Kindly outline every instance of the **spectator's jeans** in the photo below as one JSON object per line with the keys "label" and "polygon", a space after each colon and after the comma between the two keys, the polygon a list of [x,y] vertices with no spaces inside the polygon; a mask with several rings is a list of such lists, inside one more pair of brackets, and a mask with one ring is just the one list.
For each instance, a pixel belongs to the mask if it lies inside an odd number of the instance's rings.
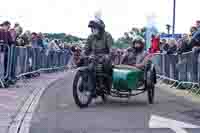
{"label": "spectator's jeans", "polygon": [[7,80],[8,76],[7,78],[6,76],[8,72],[7,73],[8,69],[8,53],[9,52],[5,51],[4,56],[4,76]]}

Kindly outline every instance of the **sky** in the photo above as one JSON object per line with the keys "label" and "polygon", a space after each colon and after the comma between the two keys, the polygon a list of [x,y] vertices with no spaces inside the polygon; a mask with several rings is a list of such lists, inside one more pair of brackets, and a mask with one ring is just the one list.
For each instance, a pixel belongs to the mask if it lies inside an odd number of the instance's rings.
{"label": "sky", "polygon": [[[13,23],[18,22],[24,27],[24,30],[29,30],[37,32],[53,32],[57,33],[62,32],[69,34],[75,35],[86,38],[90,34],[90,30],[87,26],[89,21],[93,19],[96,11],[101,11],[101,17],[106,25],[106,30],[110,32],[115,39],[123,35],[124,32],[129,31],[133,27],[141,27],[147,25],[149,21],[147,16],[151,16],[151,14],[154,14],[154,23],[160,31],[166,31],[165,25],[168,23],[172,24],[172,14],[173,0],[5,0],[0,0],[2,5],[0,9],[0,23],[4,20],[8,20]],[[198,10],[200,4],[200,0],[177,0],[176,21],[176,33],[188,33],[191,25],[194,25],[196,20],[200,20],[200,14]]]}

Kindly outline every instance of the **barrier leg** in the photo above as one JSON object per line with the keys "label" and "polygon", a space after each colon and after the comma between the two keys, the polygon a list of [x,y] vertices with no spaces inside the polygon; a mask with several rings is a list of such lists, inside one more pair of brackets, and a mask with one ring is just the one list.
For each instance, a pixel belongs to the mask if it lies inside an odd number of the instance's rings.
{"label": "barrier leg", "polygon": [[176,87],[177,90],[178,88],[182,83],[181,81]]}
{"label": "barrier leg", "polygon": [[200,88],[198,86],[198,89],[196,93],[196,95],[199,95],[200,93]]}
{"label": "barrier leg", "polygon": [[2,80],[0,80],[0,83],[3,88],[5,88],[5,86]]}
{"label": "barrier leg", "polygon": [[171,88],[175,87],[174,86],[177,82],[175,80],[174,83],[169,87]]}
{"label": "barrier leg", "polygon": [[[190,93],[194,92],[196,89],[196,87],[192,87],[189,92]],[[195,93],[196,93],[196,92],[195,91]]]}

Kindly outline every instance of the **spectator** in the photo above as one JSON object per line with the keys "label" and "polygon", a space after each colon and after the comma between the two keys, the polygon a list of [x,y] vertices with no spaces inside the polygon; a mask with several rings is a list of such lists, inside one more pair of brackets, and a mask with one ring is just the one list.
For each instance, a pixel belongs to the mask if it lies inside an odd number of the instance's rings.
{"label": "spectator", "polygon": [[46,50],[48,48],[49,40],[50,39],[47,38],[43,39],[43,45]]}
{"label": "spectator", "polygon": [[42,34],[43,33],[38,33],[37,40],[38,47],[45,49],[44,48],[43,40],[44,38]]}
{"label": "spectator", "polygon": [[31,35],[30,31],[26,31],[25,33],[18,37],[17,42],[19,46],[30,46],[31,42]]}
{"label": "spectator", "polygon": [[169,43],[167,44],[163,47],[164,51],[168,54],[174,54],[176,52],[177,48],[177,44],[175,39],[169,39]]}
{"label": "spectator", "polygon": [[160,52],[162,53],[164,50],[164,46],[167,45],[167,40],[166,39],[162,39],[160,42]]}
{"label": "spectator", "polygon": [[197,31],[195,32],[194,33],[191,39],[190,38],[190,42],[189,42],[192,47],[199,47],[200,45],[200,21],[196,21],[196,25]]}
{"label": "spectator", "polygon": [[151,45],[150,52],[151,53],[155,53],[159,51],[160,51],[160,47],[159,49],[160,45],[159,47],[160,43],[160,35],[158,34],[156,35],[152,35]]}
{"label": "spectator", "polygon": [[60,49],[63,50],[64,50],[65,43],[64,45],[64,43],[60,43],[59,46]]}
{"label": "spectator", "polygon": [[198,30],[197,27],[193,26],[190,28],[190,36],[193,36],[197,31]]}
{"label": "spectator", "polygon": [[54,40],[55,43],[58,47],[59,45],[59,40]]}
{"label": "spectator", "polygon": [[77,46],[71,46],[71,50],[74,54],[75,53],[76,47]]}
{"label": "spectator", "polygon": [[196,38],[200,33],[200,21],[196,21],[196,28],[193,27],[192,31],[193,29],[193,31],[192,34],[193,32],[192,38]]}
{"label": "spectator", "polygon": [[74,49],[73,56],[73,61],[76,65],[80,62],[81,50],[78,46],[74,46],[74,47],[73,51]]}
{"label": "spectator", "polygon": [[9,31],[11,35],[13,42],[16,42],[17,35],[15,29],[10,29]]}
{"label": "spectator", "polygon": [[58,46],[59,45],[57,45],[55,40],[54,40],[50,42],[49,45],[48,50],[51,51],[56,51],[60,50]]}
{"label": "spectator", "polygon": [[24,33],[25,35],[24,42],[25,40],[25,46],[30,46],[31,44],[31,32],[29,30]]}
{"label": "spectator", "polygon": [[39,47],[38,44],[38,38],[37,33],[33,32],[31,35],[31,46],[34,48],[38,48]]}
{"label": "spectator", "polygon": [[23,33],[23,29],[20,25],[19,23],[15,23],[14,28],[16,32],[16,38],[17,38]]}
{"label": "spectator", "polygon": [[24,46],[24,41],[21,37],[21,36],[17,38],[16,41],[16,46]]}
{"label": "spectator", "polygon": [[196,27],[199,31],[200,29],[200,20],[197,20],[196,23]]}
{"label": "spectator", "polygon": [[9,21],[7,21],[3,22],[0,26],[1,26],[0,31],[0,42],[5,43],[9,45],[10,45],[14,42],[13,41],[12,37],[9,31],[10,27],[10,25],[11,25]]}
{"label": "spectator", "polygon": [[[2,46],[2,50],[0,50],[4,52],[4,76],[6,76],[8,72],[7,64],[11,62],[8,62],[8,56],[12,55],[10,54],[12,53],[8,53],[8,48],[9,46],[10,49],[11,47],[11,45],[15,43],[14,42],[10,32],[9,33],[10,25],[11,25],[9,21],[7,21],[3,22],[0,26],[1,26],[0,31],[0,42],[3,43],[8,44],[8,46],[8,47],[3,47]],[[13,67],[14,63],[11,63],[11,75],[10,74],[11,78],[15,79],[13,78],[15,78],[14,69],[13,70],[14,66]],[[5,77],[5,81],[12,83],[14,82],[10,80],[9,81],[9,77]]]}
{"label": "spectator", "polygon": [[178,42],[178,47],[177,52],[180,54],[186,52],[192,51],[192,45],[189,44],[189,36],[187,34],[183,34],[183,36]]}

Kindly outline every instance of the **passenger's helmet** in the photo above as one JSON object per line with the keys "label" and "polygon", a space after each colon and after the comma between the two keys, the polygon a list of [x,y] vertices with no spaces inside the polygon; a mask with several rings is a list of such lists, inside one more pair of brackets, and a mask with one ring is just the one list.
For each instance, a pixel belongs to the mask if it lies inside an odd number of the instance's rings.
{"label": "passenger's helmet", "polygon": [[141,37],[137,37],[133,40],[132,44],[135,45],[137,43],[144,45],[145,45],[145,40]]}

